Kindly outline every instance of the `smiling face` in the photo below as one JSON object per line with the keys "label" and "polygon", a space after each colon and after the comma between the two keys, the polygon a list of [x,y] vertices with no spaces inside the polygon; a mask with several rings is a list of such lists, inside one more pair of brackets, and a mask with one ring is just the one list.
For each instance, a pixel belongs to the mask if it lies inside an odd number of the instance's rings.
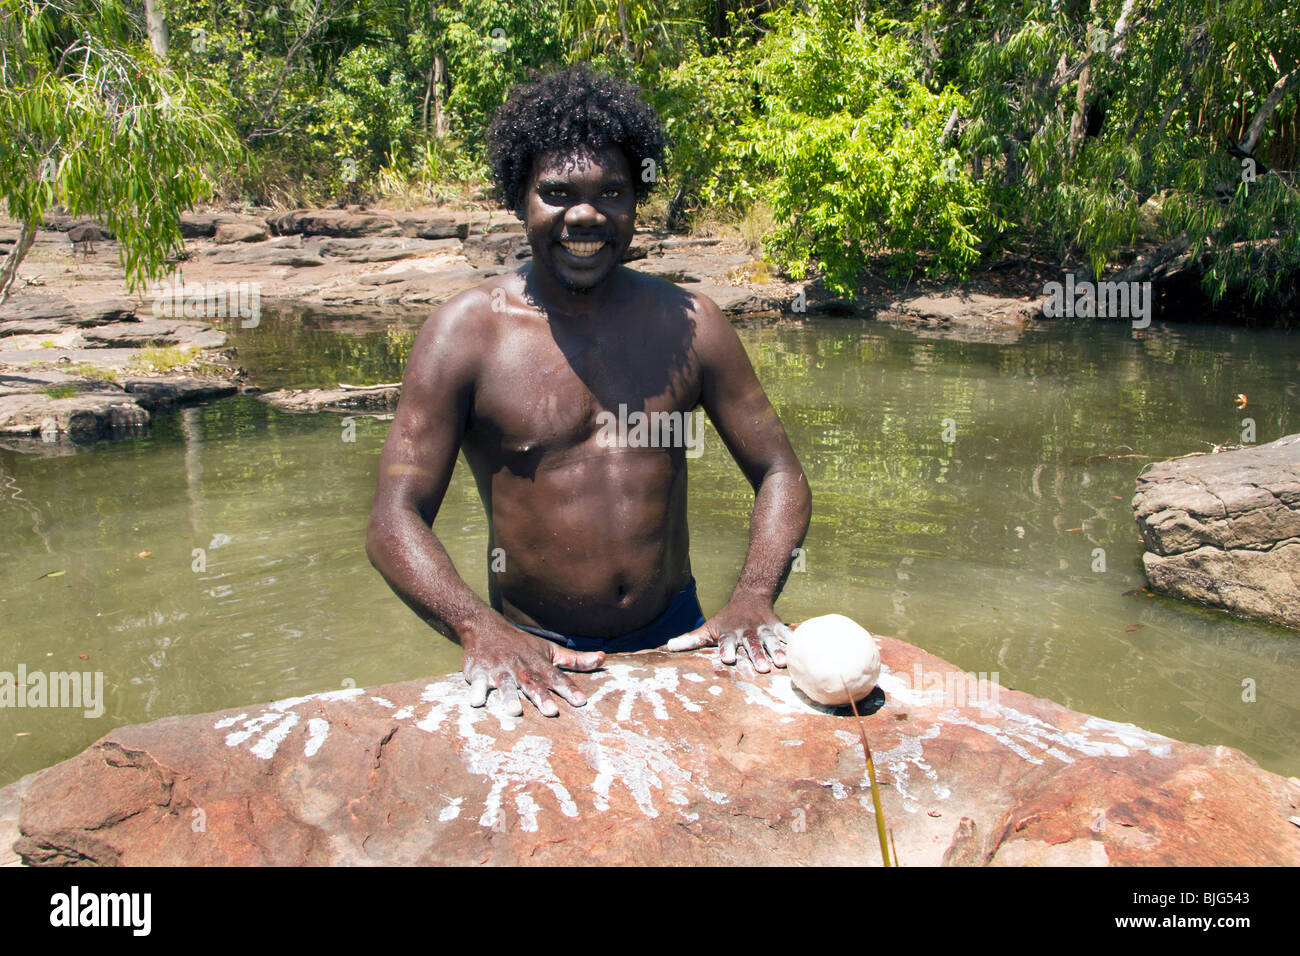
{"label": "smiling face", "polygon": [[584,296],[600,288],[619,265],[632,240],[635,226],[636,198],[628,162],[621,150],[611,148],[570,154],[548,152],[537,157],[521,211],[534,259],[533,271],[543,288],[553,287]]}

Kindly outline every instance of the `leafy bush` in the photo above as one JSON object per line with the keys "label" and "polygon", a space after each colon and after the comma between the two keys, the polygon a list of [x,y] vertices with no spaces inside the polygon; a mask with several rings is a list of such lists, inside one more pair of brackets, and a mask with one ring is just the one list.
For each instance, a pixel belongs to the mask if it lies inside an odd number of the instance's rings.
{"label": "leafy bush", "polygon": [[723,147],[724,159],[708,186],[712,195],[732,202],[762,195],[771,206],[779,224],[767,240],[767,252],[794,277],[803,277],[814,261],[821,267],[828,288],[845,295],[854,291],[859,270],[870,255],[891,253],[895,270],[910,273],[924,263],[927,271],[964,275],[977,258],[981,229],[995,224],[984,188],[973,181],[953,148],[944,144],[942,135],[949,116],[968,105],[954,88],[933,94],[918,78],[915,53],[905,42],[889,34],[878,34],[855,22],[853,3],[833,0],[804,11],[783,7],[768,17],[771,30],[758,44],[747,75],[757,85],[759,106]]}

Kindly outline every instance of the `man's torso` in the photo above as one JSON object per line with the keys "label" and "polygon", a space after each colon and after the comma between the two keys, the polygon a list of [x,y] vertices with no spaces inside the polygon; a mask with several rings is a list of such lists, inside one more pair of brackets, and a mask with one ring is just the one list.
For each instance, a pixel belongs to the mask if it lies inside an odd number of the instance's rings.
{"label": "man's torso", "polygon": [[495,326],[479,368],[462,447],[489,516],[490,603],[512,620],[575,634],[611,637],[636,629],[658,616],[691,579],[686,513],[686,457],[680,429],[670,447],[644,447],[643,441],[611,442],[610,416],[630,417],[633,412],[690,414],[700,399],[700,370],[693,346],[695,322],[692,298],[671,284],[624,269],[625,293],[608,312],[582,319],[546,315],[527,300],[519,273],[500,277],[483,286],[496,307],[482,318]]}

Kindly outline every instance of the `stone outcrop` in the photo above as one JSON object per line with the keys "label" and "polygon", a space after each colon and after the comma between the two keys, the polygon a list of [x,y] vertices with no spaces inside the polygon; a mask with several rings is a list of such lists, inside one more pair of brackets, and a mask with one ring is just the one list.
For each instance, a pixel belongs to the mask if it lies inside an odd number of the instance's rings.
{"label": "stone outcrop", "polygon": [[[20,294],[0,306],[0,433],[6,448],[47,455],[51,446],[67,442],[77,444],[146,434],[153,412],[182,404],[204,401],[234,393],[239,372],[233,369],[228,379],[211,375],[157,374],[177,361],[222,366],[227,335],[202,322],[156,318],[137,319],[132,300],[116,299],[76,304],[61,296]],[[161,356],[167,364],[156,367],[152,364],[161,357],[148,355],[143,349],[179,347],[185,351]]]}
{"label": "stone outcrop", "polygon": [[214,242],[218,244],[226,244],[240,242],[260,242],[269,238],[269,232],[265,222],[249,223],[237,223],[221,223],[217,225],[213,235]]}
{"label": "stone outcrop", "polygon": [[298,413],[326,411],[360,411],[369,415],[392,411],[396,408],[400,395],[400,384],[344,389],[283,389],[261,394],[257,398],[284,411]]}
{"label": "stone outcrop", "polygon": [[924,293],[905,298],[886,296],[868,298],[862,305],[864,311],[875,319],[911,329],[924,337],[959,337],[963,340],[1001,342],[1016,341],[1041,310],[1041,306],[1032,300],[958,291],[939,293]]}
{"label": "stone outcrop", "polygon": [[126,377],[121,383],[48,372],[0,373],[0,436],[23,437],[47,443],[67,439],[79,445],[110,438],[132,437],[146,432],[153,412],[235,394],[236,386],[227,380],[196,376]]}
{"label": "stone outcrop", "polygon": [[1300,628],[1300,435],[1291,435],[1268,444],[1162,462],[1147,469],[1139,477],[1133,507],[1145,547],[1143,562],[1151,586],[1159,591],[1293,628]]}
{"label": "stone outcrop", "polygon": [[161,376],[144,378],[127,378],[122,383],[123,390],[132,397],[136,403],[151,412],[208,401],[233,395],[238,391],[237,386],[228,380],[205,376]]}
{"label": "stone outcrop", "polygon": [[230,238],[239,235],[249,235],[259,233],[262,239],[266,238],[268,226],[265,220],[260,217],[217,211],[190,211],[182,214],[180,218],[180,229],[182,236],[187,239],[204,238],[213,238],[217,241],[254,241]]}
{"label": "stone outcrop", "polygon": [[[879,864],[880,856],[858,725],[851,717],[808,704],[783,672],[758,676],[746,662],[729,669],[710,651],[683,655],[654,652],[610,658],[602,672],[575,676],[590,702],[550,720],[531,710],[515,719],[497,707],[473,708],[460,675],[322,694],[197,716],[175,717],[113,731],[80,755],[0,790],[0,835],[20,832],[13,848],[29,864],[180,865],[449,864]],[[885,670],[862,720],[872,744],[885,816],[903,865],[1300,864],[1300,830],[1292,824],[1300,787],[1264,770],[1235,749],[1186,744],[1003,688],[976,694],[956,668],[912,646],[880,637]]]}
{"label": "stone outcrop", "polygon": [[87,304],[75,303],[59,295],[15,293],[0,308],[0,337],[27,334],[43,334],[57,332],[69,327],[86,328],[132,320],[137,305],[131,299],[114,297]]}
{"label": "stone outcrop", "polygon": [[76,443],[88,443],[108,437],[120,437],[141,432],[151,420],[148,412],[121,389],[110,383],[102,383],[70,396],[56,397],[43,392],[13,394],[0,398],[0,435],[36,437],[51,441],[65,437]]}
{"label": "stone outcrop", "polygon": [[339,258],[349,262],[384,262],[412,258],[441,253],[459,254],[461,243],[456,238],[430,239],[402,237],[378,238],[332,238],[321,241],[319,247],[321,255]]}
{"label": "stone outcrop", "polygon": [[270,229],[277,235],[290,235],[344,237],[383,236],[406,236],[426,239],[465,238],[471,228],[468,219],[447,214],[424,214],[385,210],[365,210],[355,205],[344,209],[300,209],[288,211],[269,220]]}
{"label": "stone outcrop", "polygon": [[107,324],[82,331],[79,336],[81,343],[89,347],[106,347],[187,346],[197,348],[220,348],[226,344],[226,333],[213,329],[205,323],[170,319],[146,319],[139,321]]}

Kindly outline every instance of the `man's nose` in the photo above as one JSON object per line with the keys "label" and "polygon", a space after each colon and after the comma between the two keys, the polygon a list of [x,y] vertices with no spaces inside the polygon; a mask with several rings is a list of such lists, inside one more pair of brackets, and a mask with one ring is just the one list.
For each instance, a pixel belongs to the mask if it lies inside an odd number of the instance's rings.
{"label": "man's nose", "polygon": [[591,202],[577,202],[570,206],[565,214],[566,225],[577,226],[587,226],[604,224],[606,219]]}

